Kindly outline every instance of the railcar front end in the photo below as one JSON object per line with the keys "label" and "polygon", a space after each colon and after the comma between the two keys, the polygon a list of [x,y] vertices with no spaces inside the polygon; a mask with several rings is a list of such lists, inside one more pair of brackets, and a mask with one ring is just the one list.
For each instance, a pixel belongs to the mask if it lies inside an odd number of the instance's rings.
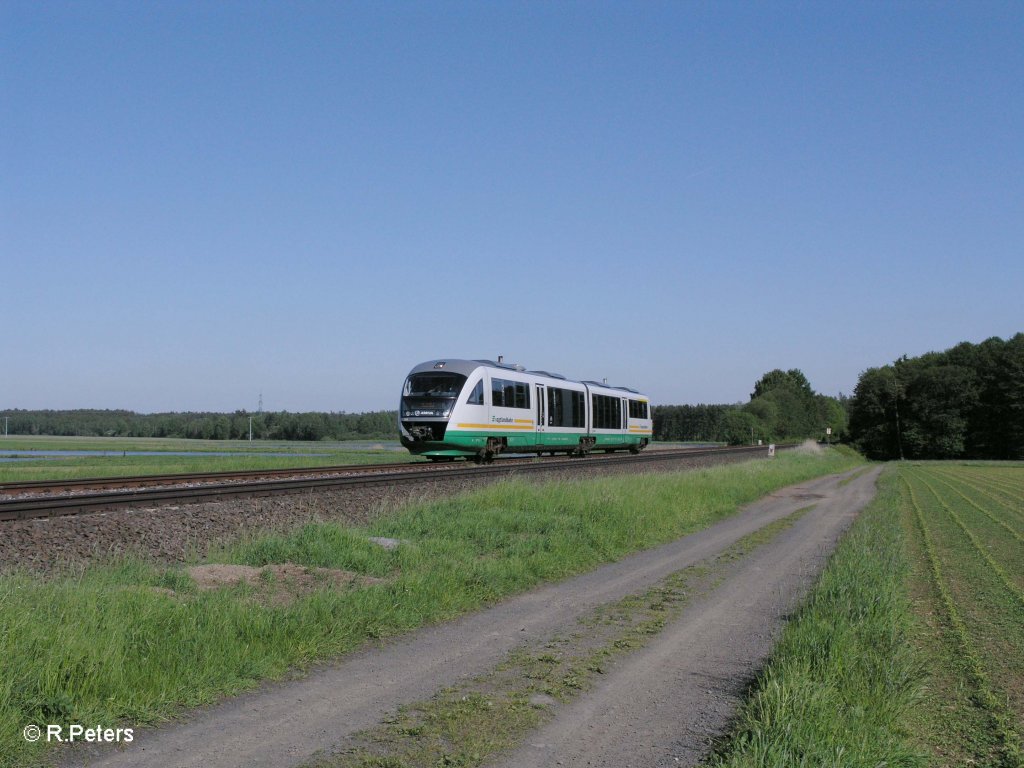
{"label": "railcar front end", "polygon": [[[403,387],[399,415],[399,431],[402,445],[415,455],[423,455],[435,460],[441,460],[474,455],[478,449],[447,440],[448,426],[459,401],[465,401],[470,394],[464,391],[469,380],[480,366],[470,365],[463,361],[430,361],[414,368],[408,376]],[[479,381],[479,375],[474,380]]]}

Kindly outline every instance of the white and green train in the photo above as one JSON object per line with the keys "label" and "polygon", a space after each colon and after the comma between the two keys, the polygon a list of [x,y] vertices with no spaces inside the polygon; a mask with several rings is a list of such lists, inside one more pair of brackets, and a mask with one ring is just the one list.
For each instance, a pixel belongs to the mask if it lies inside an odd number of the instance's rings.
{"label": "white and green train", "polygon": [[487,463],[500,453],[563,453],[582,456],[594,451],[628,450],[636,454],[649,443],[653,431],[648,398],[635,390],[589,381],[575,381],[544,371],[527,371],[521,366],[483,360],[444,359],[425,362],[412,369],[405,382],[399,408],[400,441],[411,452],[439,462],[461,457]]}

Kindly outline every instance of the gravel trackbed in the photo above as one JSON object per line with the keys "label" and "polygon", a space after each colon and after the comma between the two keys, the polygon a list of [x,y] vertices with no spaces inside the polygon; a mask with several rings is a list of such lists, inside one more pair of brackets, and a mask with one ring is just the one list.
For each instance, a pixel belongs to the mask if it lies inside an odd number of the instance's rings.
{"label": "gravel trackbed", "polygon": [[673,573],[720,553],[741,538],[800,509],[815,505],[789,528],[745,557],[718,587],[687,608],[648,645],[625,658],[591,690],[563,708],[501,764],[509,766],[692,766],[707,751],[710,738],[722,732],[751,678],[763,664],[787,616],[802,599],[844,530],[874,495],[878,468],[865,473],[820,478],[778,491],[705,530],[560,583],[544,586],[453,622],[423,629],[375,648],[366,648],[299,680],[272,685],[193,714],[186,722],[136,731],[134,741],[118,750],[71,751],[62,755],[64,765],[185,767],[286,766],[307,762],[316,751],[334,749],[355,732],[375,726],[402,704],[430,698],[438,689],[488,671],[523,643],[571,630],[578,619],[600,606],[646,589]]}

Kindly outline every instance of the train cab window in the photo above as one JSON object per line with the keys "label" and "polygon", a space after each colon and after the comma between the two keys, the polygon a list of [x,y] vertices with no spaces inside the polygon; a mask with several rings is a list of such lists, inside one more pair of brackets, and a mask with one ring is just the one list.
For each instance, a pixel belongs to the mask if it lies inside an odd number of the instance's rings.
{"label": "train cab window", "polygon": [[527,409],[531,408],[529,385],[525,383],[493,378],[492,383],[492,406]]}
{"label": "train cab window", "polygon": [[410,397],[454,398],[459,394],[466,380],[466,376],[450,373],[424,373],[409,376],[405,384],[403,394]]}
{"label": "train cab window", "polygon": [[480,405],[484,405],[484,394],[483,381],[479,380],[470,394],[467,400],[467,404]]}
{"label": "train cab window", "polygon": [[402,417],[419,416],[443,417],[448,416],[462,390],[467,378],[463,375],[445,372],[441,373],[430,372],[410,375],[405,382],[401,404]]}

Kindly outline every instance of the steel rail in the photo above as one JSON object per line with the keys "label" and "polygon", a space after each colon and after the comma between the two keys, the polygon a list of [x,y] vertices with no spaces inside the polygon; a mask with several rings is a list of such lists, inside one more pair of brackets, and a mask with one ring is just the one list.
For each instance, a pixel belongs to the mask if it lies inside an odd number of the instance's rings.
{"label": "steel rail", "polygon": [[418,467],[427,466],[426,462],[404,462],[371,464],[314,466],[255,470],[163,474],[101,477],[61,480],[16,481],[0,483],[0,495],[11,495],[19,493],[66,492],[104,488],[127,488],[141,486],[174,485],[205,482],[254,480],[262,478],[287,477],[299,474],[353,472],[370,472],[384,470],[398,470],[405,467]]}
{"label": "steel rail", "polygon": [[[426,469],[444,470],[463,465],[458,462],[433,462],[425,460],[387,463],[314,466],[192,473],[184,473],[99,477],[75,479],[0,482],[0,496],[22,494],[60,494],[102,489],[128,489],[134,487],[152,487],[164,485],[189,485],[205,483],[253,481],[266,478],[290,478],[313,475],[321,476],[335,474],[374,474],[391,471],[418,471]],[[512,456],[499,458],[504,463],[535,461],[533,454],[521,458]],[[679,448],[662,450],[688,451],[697,450],[728,450],[724,447],[703,449]],[[591,459],[599,459],[608,457],[592,455]]]}
{"label": "steel rail", "polygon": [[[745,447],[659,451],[645,454],[566,459],[552,459],[524,463],[505,461],[483,466],[415,465],[419,469],[394,472],[367,472],[342,475],[199,485],[191,487],[155,488],[63,496],[39,496],[0,500],[0,521],[22,520],[84,514],[133,507],[152,507],[178,503],[185,504],[213,501],[231,497],[238,498],[264,496],[363,486],[382,485],[524,473],[538,473],[593,468],[606,464],[618,466],[651,463],[721,455],[737,455],[767,453],[767,446],[743,446]],[[323,468],[309,468],[304,473],[317,472]],[[446,471],[436,471],[443,466]]]}

